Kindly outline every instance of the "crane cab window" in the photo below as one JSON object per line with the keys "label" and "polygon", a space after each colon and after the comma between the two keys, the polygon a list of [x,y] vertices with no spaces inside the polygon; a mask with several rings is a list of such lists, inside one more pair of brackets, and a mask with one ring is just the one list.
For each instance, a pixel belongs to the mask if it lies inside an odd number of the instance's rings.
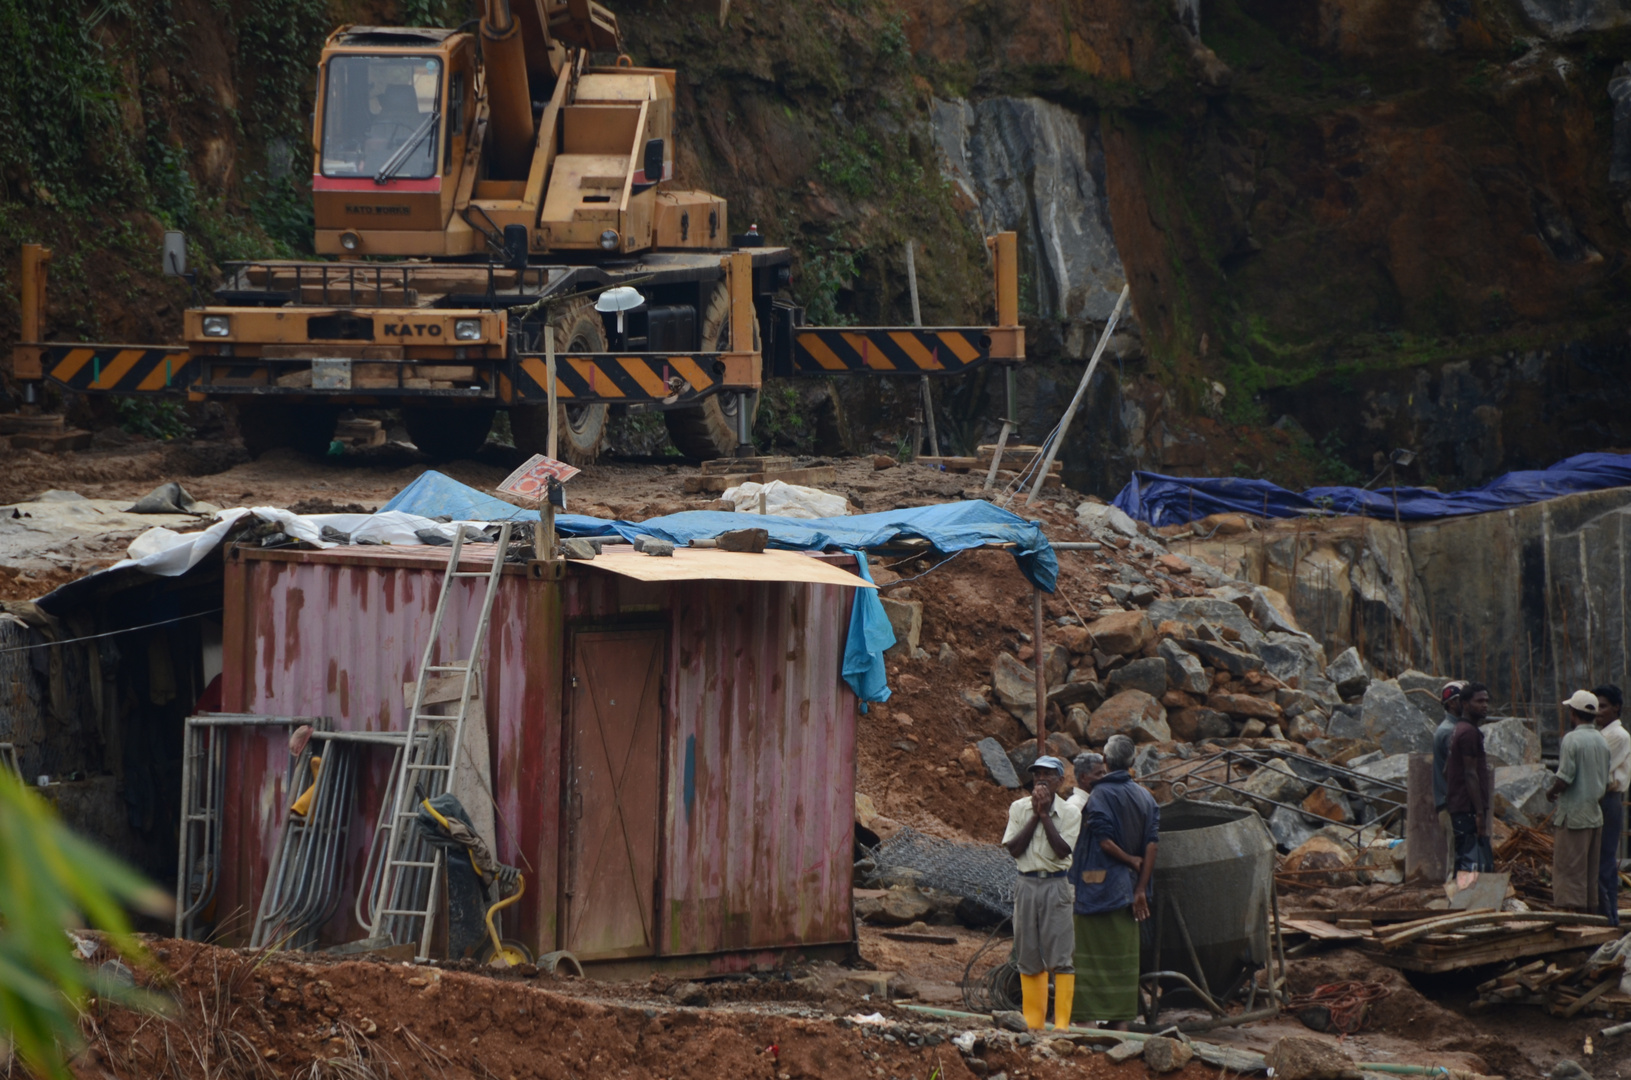
{"label": "crane cab window", "polygon": [[442,63],[436,57],[341,55],[328,61],[321,158],[324,177],[353,177],[426,179],[437,175],[441,109]]}

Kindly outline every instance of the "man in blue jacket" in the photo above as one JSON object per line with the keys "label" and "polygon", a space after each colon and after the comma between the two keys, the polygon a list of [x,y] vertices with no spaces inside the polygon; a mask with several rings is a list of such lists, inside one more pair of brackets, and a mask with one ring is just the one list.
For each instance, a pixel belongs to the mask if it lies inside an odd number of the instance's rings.
{"label": "man in blue jacket", "polygon": [[1108,739],[1103,752],[1108,773],[1096,781],[1083,818],[1080,836],[1074,851],[1070,877],[1074,888],[1076,989],[1072,1015],[1073,1022],[1109,1021],[1122,1028],[1138,1014],[1140,923],[1150,918],[1150,887],[1157,851],[1159,808],[1151,794],[1133,780],[1130,771],[1135,751],[1134,742],[1123,734]]}

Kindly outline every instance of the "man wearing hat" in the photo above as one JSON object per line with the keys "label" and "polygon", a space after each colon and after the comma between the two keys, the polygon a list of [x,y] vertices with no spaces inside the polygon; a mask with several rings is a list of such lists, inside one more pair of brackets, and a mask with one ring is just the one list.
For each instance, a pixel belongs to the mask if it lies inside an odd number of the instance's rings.
{"label": "man wearing hat", "polygon": [[1461,691],[1467,684],[1459,679],[1448,683],[1442,688],[1441,699],[1444,715],[1433,736],[1432,790],[1445,850],[1445,880],[1453,879],[1455,872],[1455,843],[1453,825],[1447,805],[1447,775],[1450,741],[1462,713]]}
{"label": "man wearing hat", "polygon": [[1446,767],[1446,807],[1451,819],[1455,848],[1454,871],[1459,872],[1488,872],[1494,869],[1490,838],[1490,801],[1493,791],[1493,772],[1488,763],[1480,726],[1488,717],[1489,695],[1486,687],[1479,683],[1467,683],[1460,691],[1460,718],[1450,738]]}
{"label": "man wearing hat", "polygon": [[1049,973],[1054,974],[1055,1026],[1061,1029],[1069,1024],[1075,978],[1073,962],[1074,930],[1072,915],[1074,893],[1068,878],[1072,853],[1081,825],[1081,811],[1056,794],[1064,775],[1064,763],[1052,756],[1040,756],[1031,766],[1032,792],[1012,802],[1002,843],[1015,860],[1018,873],[1015,886],[1013,929],[1013,957],[1020,976],[1024,1015],[1029,1028],[1040,1031],[1045,1025]]}
{"label": "man wearing hat", "polygon": [[1554,904],[1559,909],[1592,912],[1597,908],[1599,847],[1603,818],[1601,802],[1609,784],[1611,757],[1608,743],[1594,724],[1600,707],[1597,697],[1589,691],[1579,690],[1561,704],[1568,709],[1574,726],[1561,740],[1557,778],[1546,794],[1558,804],[1553,816],[1554,849],[1552,873]]}

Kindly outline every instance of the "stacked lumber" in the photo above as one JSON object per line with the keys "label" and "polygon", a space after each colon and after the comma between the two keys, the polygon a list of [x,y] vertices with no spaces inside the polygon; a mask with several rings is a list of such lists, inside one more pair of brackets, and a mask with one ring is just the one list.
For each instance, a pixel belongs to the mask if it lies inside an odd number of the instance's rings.
{"label": "stacked lumber", "polygon": [[89,447],[92,437],[89,431],[67,428],[63,414],[46,414],[34,415],[15,413],[0,415],[0,436],[8,436],[10,445],[16,449],[25,449],[51,453],[79,450]]}
{"label": "stacked lumber", "polygon": [[1563,912],[1464,912],[1456,911],[1394,925],[1356,944],[1380,963],[1404,970],[1437,973],[1598,946],[1618,940],[1620,934],[1601,918]]}
{"label": "stacked lumber", "polygon": [[837,483],[836,467],[831,466],[793,467],[793,458],[782,456],[763,456],[748,458],[725,458],[703,462],[699,469],[700,475],[684,477],[681,490],[686,494],[719,493],[748,482],[766,484],[778,480],[786,484],[810,487],[823,487]]}
{"label": "stacked lumber", "polygon": [[1518,966],[1514,964],[1506,971],[1479,985],[1473,1008],[1480,1011],[1503,1005],[1530,1005],[1542,1007],[1555,1016],[1567,1018],[1583,1013],[1599,1013],[1619,1019],[1631,1014],[1631,996],[1621,988],[1624,971],[1623,956],[1601,964],[1593,964],[1594,959],[1581,964],[1564,966],[1543,958]]}
{"label": "stacked lumber", "polygon": [[[983,478],[989,471],[997,449],[996,443],[978,446],[976,456],[950,457],[921,456],[915,459],[918,464],[952,473],[977,474]],[[1011,443],[1005,446],[996,477],[996,485],[1005,487],[1015,483],[1037,464],[1036,459],[1045,452],[1043,447]],[[1056,460],[1050,465],[1048,478],[1044,481],[1044,489],[1058,489],[1062,483],[1062,463]],[[1034,473],[1026,477],[1027,486],[1034,481]]]}
{"label": "stacked lumber", "polygon": [[1540,828],[1519,827],[1493,851],[1497,870],[1510,874],[1511,885],[1519,897],[1530,903],[1550,904],[1551,898],[1551,865],[1553,853],[1553,839],[1549,830]]}

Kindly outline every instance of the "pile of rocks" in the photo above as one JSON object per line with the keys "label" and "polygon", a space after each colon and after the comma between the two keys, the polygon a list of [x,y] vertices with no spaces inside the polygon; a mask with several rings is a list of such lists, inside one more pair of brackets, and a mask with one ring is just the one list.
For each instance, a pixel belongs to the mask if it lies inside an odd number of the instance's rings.
{"label": "pile of rocks", "polygon": [[[1113,507],[1085,503],[1076,514],[1083,528],[1104,544],[1099,568],[1115,581],[1096,599],[1090,622],[1063,617],[1042,648],[1050,750],[1063,758],[1102,745],[1112,734],[1128,734],[1141,747],[1135,768],[1142,777],[1169,771],[1174,758],[1195,762],[1223,749],[1252,749],[1260,764],[1229,791],[1190,795],[1251,806],[1263,815],[1283,852],[1295,852],[1316,839],[1341,840],[1348,854],[1377,847],[1376,880],[1387,880],[1402,862],[1403,848],[1376,821],[1386,818],[1402,829],[1403,814],[1387,817],[1401,803],[1410,754],[1431,753],[1433,730],[1443,717],[1439,694],[1447,678],[1413,670],[1382,678],[1350,647],[1328,661],[1324,645],[1302,631],[1283,596],[1271,589],[1228,577],[1207,562],[1167,550],[1161,541]],[[1038,752],[1034,655],[1027,647],[1018,656],[1004,650],[992,664],[989,686],[964,692],[964,700],[1007,711],[1031,736],[1007,750],[991,737],[965,752],[966,766],[981,766],[1001,786],[1015,788]],[[1496,768],[1497,812],[1511,826],[1531,824],[1547,810],[1538,736],[1525,720],[1503,717],[1486,726],[1486,746]],[[1204,595],[1174,595],[1177,578],[1204,587]]]}

